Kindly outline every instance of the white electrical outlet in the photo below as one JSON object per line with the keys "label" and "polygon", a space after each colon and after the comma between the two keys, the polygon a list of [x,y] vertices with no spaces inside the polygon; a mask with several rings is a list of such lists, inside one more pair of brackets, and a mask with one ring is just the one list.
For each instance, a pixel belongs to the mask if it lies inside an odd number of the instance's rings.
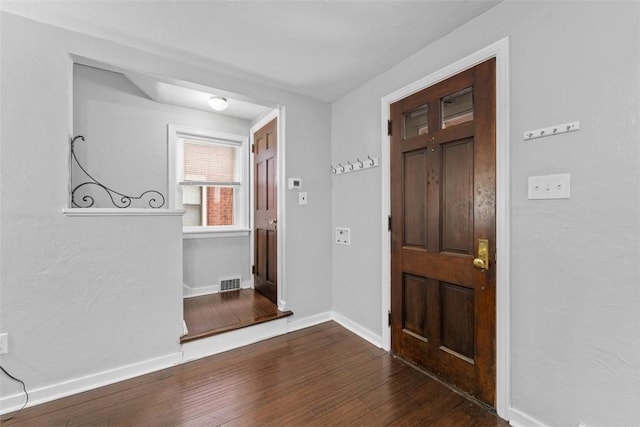
{"label": "white electrical outlet", "polygon": [[350,228],[346,227],[336,227],[336,244],[345,245],[350,245]]}
{"label": "white electrical outlet", "polygon": [[8,333],[2,333],[4,334],[0,334],[0,354],[7,354],[8,352]]}
{"label": "white electrical outlet", "polygon": [[528,199],[570,199],[570,174],[568,173],[563,174],[539,176],[532,176],[528,178]]}

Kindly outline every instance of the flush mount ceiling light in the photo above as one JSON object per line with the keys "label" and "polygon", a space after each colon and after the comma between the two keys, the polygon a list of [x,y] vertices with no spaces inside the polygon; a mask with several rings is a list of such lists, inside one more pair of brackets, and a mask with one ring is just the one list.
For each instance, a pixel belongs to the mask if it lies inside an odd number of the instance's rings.
{"label": "flush mount ceiling light", "polygon": [[228,102],[226,98],[217,96],[216,96],[209,98],[209,104],[211,108],[217,111],[221,111],[226,109],[228,105]]}

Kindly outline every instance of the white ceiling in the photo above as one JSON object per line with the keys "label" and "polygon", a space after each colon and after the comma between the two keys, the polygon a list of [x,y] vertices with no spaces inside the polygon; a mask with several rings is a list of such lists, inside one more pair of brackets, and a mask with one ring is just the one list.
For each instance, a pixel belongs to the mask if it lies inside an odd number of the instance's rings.
{"label": "white ceiling", "polygon": [[0,7],[5,11],[179,59],[204,65],[252,80],[327,101],[334,101],[423,47],[494,6],[500,1],[465,0],[455,1],[329,1],[233,1],[105,0],[75,1],[65,0],[33,1],[1,0]]}

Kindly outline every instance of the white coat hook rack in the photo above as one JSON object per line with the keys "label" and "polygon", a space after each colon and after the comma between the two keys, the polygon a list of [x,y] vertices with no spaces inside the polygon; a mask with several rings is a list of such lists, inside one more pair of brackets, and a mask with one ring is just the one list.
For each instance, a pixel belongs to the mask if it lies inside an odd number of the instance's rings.
{"label": "white coat hook rack", "polygon": [[349,160],[332,165],[331,166],[332,175],[338,175],[353,172],[359,171],[375,167],[377,167],[379,163],[378,156],[369,156],[369,155],[365,158],[361,158],[359,157],[354,161]]}

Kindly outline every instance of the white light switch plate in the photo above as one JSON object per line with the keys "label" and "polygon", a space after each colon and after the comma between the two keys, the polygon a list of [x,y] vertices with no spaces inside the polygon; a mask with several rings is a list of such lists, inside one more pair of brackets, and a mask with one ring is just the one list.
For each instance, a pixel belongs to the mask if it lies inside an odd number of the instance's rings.
{"label": "white light switch plate", "polygon": [[350,228],[346,227],[336,227],[336,244],[345,245],[350,245]]}
{"label": "white light switch plate", "polygon": [[300,192],[299,195],[299,205],[307,205],[308,200],[307,196],[307,192]]}
{"label": "white light switch plate", "polygon": [[569,172],[564,174],[538,176],[532,176],[528,178],[528,199],[534,200],[547,199],[570,199],[570,176]]}

